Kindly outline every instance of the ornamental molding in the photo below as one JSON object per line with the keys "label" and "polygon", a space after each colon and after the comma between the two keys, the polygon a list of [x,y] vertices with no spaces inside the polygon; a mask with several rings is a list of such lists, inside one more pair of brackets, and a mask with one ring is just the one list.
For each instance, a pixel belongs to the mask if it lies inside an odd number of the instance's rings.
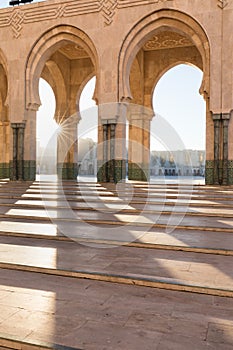
{"label": "ornamental molding", "polygon": [[228,0],[218,0],[218,7],[221,7],[219,8],[224,9],[228,4]]}
{"label": "ornamental molding", "polygon": [[93,0],[64,0],[61,4],[39,3],[35,4],[4,9],[0,10],[0,28],[7,27],[11,27],[14,37],[17,38],[21,35],[22,31],[24,25],[43,21],[50,21],[55,19],[72,17],[92,13],[100,13],[103,17],[104,24],[108,26],[112,23],[117,10],[135,6],[142,6],[154,4],[161,4],[173,2],[175,0]]}
{"label": "ornamental molding", "polygon": [[112,23],[114,15],[115,15],[115,11],[118,5],[118,0],[100,0],[101,7],[100,9],[104,18],[104,22],[106,25],[110,25]]}
{"label": "ornamental molding", "polygon": [[183,36],[178,33],[165,31],[153,36],[151,39],[144,44],[143,49],[146,51],[157,50],[174,48],[183,47],[188,47],[193,46],[193,42],[189,39]]}

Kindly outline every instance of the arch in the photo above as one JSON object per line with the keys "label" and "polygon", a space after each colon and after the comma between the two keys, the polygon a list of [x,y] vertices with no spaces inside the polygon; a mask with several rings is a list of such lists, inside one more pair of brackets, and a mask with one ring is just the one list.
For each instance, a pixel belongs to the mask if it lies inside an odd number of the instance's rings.
{"label": "arch", "polygon": [[60,48],[66,44],[71,43],[76,45],[80,45],[88,54],[95,68],[96,74],[98,74],[98,63],[97,52],[93,43],[89,36],[81,30],[75,27],[67,25],[61,25],[53,28],[43,34],[34,45],[29,54],[26,66],[26,109],[32,109],[37,110],[41,103],[40,101],[38,85],[39,85],[39,79],[46,62],[51,56],[55,52]]}
{"label": "arch", "polygon": [[51,87],[55,96],[56,104],[56,108],[54,117],[57,122],[63,114],[64,115],[66,107],[66,101],[67,97],[65,84],[64,79],[64,78],[60,69],[54,61],[50,60],[46,62],[46,66],[51,76],[52,77],[56,77],[56,80],[51,84],[49,77],[43,75],[42,78],[44,78],[48,83]]}
{"label": "arch", "polygon": [[193,18],[183,12],[171,9],[164,10],[156,11],[143,18],[133,27],[124,40],[120,50],[118,65],[118,84],[119,88],[118,93],[118,97],[119,101],[130,99],[132,99],[129,81],[130,72],[133,61],[139,51],[142,47],[156,32],[167,29],[178,32],[184,35],[190,39],[196,47],[201,56],[203,65],[203,78],[202,85],[200,89],[201,94],[208,96],[209,94],[210,56],[210,47],[207,35],[201,25]]}
{"label": "arch", "polygon": [[9,93],[8,76],[8,67],[6,58],[2,50],[0,48],[0,74],[4,74],[4,78],[6,81],[7,88],[4,94],[4,97],[2,93],[2,107],[7,107],[8,105]]}
{"label": "arch", "polygon": [[[172,127],[179,136],[182,143],[177,147],[181,150],[183,149],[190,150],[206,150],[206,103],[202,97],[198,92],[203,74],[202,70],[193,65],[181,64],[174,66],[168,70],[162,76],[157,82],[153,95],[153,108],[156,116],[163,116],[164,118]],[[155,117],[151,124],[151,140],[153,139],[152,143],[155,141],[156,137],[160,138],[161,133]],[[177,146],[177,144],[169,144],[169,146],[173,151]],[[158,145],[154,144],[155,150]],[[183,160],[187,160],[185,156]],[[166,99],[164,97],[166,93]]]}
{"label": "arch", "polygon": [[[82,92],[86,85],[90,80],[96,76],[95,74],[91,73],[87,76],[86,76],[84,80],[83,80],[77,93],[77,110],[80,111],[80,100]],[[92,99],[96,102],[94,103],[98,104],[98,98],[96,94],[97,94],[96,92],[97,88],[96,87],[97,83],[96,81],[93,97],[92,95]]]}

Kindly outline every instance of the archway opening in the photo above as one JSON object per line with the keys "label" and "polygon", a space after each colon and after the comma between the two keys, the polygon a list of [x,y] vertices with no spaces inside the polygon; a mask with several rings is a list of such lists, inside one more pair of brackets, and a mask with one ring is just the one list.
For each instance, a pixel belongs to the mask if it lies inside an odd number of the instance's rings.
{"label": "archway opening", "polygon": [[79,102],[80,118],[78,129],[78,179],[84,181],[85,179],[92,180],[96,181],[97,169],[97,152],[98,130],[98,110],[95,102],[93,99],[95,89],[96,81],[96,77],[94,76],[86,83],[81,93]]}
{"label": "archway opening", "polygon": [[[57,137],[57,174],[59,179],[66,180],[77,180],[78,171],[77,146],[77,130],[79,121],[78,110],[78,105],[81,92],[86,81],[92,76],[96,74],[97,68],[97,57],[95,48],[89,37],[82,31],[74,27],[61,25],[44,34],[38,41],[33,48],[29,57],[26,72],[27,88],[26,104],[29,108],[40,105],[39,87],[39,79],[42,78],[48,82],[52,88],[54,93],[56,102],[54,118],[59,125],[59,131]],[[32,131],[30,135],[34,132],[35,127],[31,127]],[[32,140],[32,146],[35,147],[35,143]],[[30,157],[32,157],[35,152],[31,152]]]}
{"label": "archway opening", "polygon": [[36,131],[37,153],[36,151],[37,156],[36,161],[37,165],[36,170],[37,175],[43,174],[55,176],[57,173],[57,139],[56,132],[58,128],[58,125],[54,119],[56,104],[55,96],[51,87],[45,80],[41,78],[39,82],[39,92],[41,101],[41,105],[37,114],[36,127]]}
{"label": "archway opening", "polygon": [[[151,153],[150,172],[152,177],[164,176],[173,180],[178,176],[188,181],[192,178],[193,182],[204,183],[205,168],[206,132],[206,104],[199,92],[203,77],[203,72],[198,68],[192,65],[184,64],[179,64],[166,72],[159,80],[154,90],[153,97],[153,109],[155,113],[155,117],[151,123]],[[170,127],[169,145],[165,145],[160,138],[160,133],[157,120],[158,115],[165,119],[168,123]],[[177,135],[180,141],[178,145],[176,141]],[[174,135],[174,142],[171,141]]]}
{"label": "archway opening", "polygon": [[[165,173],[164,164],[161,168],[158,163],[158,156],[156,153],[152,158],[150,150],[153,145],[153,141],[150,136],[153,132],[152,128],[154,123],[153,112],[154,111],[161,115],[164,119],[164,123],[160,117],[160,125],[157,126],[156,134],[160,133],[160,138],[166,143],[169,152],[168,161],[172,166],[168,168],[166,174],[173,176],[184,174],[204,176],[205,154],[205,121],[200,126],[198,115],[206,116],[205,110],[206,108],[205,103],[199,92],[207,96],[208,92],[207,63],[208,53],[206,59],[202,47],[198,42],[194,42],[189,30],[184,26],[184,31],[179,29],[180,24],[174,22],[174,28],[170,26],[163,26],[153,30],[145,32],[145,36],[138,35],[138,46],[140,43],[140,48],[137,52],[129,54],[130,49],[127,49],[126,56],[128,57],[124,62],[126,77],[123,81],[124,93],[131,97],[132,103],[139,106],[143,106],[142,112],[135,112],[133,107],[130,119],[129,140],[137,140],[137,145],[133,145],[129,151],[129,155],[130,179],[148,181],[151,175],[159,174],[161,175]],[[153,105],[153,97],[155,84],[161,85],[166,76],[171,74],[177,71],[177,76],[172,84],[168,83],[163,93],[167,107],[171,106],[173,117],[177,115],[178,121],[172,126],[170,122],[162,115],[165,113]],[[176,160],[173,148],[176,147],[181,150],[189,148],[193,149],[197,152],[190,152],[185,154],[186,159],[186,163],[193,163],[194,169],[181,170],[180,167],[175,168]],[[194,129],[199,131],[198,139],[202,139],[202,145],[188,144],[183,135],[190,133],[186,131],[179,137],[180,129],[190,128],[190,124]],[[166,128],[174,130],[179,141],[174,147],[170,146],[171,140],[167,136]],[[191,87],[195,91],[198,102],[194,99],[192,103],[185,95]],[[191,71],[199,72],[198,83],[195,85],[190,76]],[[172,100],[179,100],[180,95],[183,99],[183,103],[180,108],[173,106]],[[192,112],[197,112],[197,116],[192,116],[192,120],[196,120],[192,124],[188,117]],[[202,103],[202,111],[200,114],[196,108],[197,103]],[[180,69],[185,69],[189,71],[184,71],[179,75],[178,73]],[[187,116],[181,118],[181,109]],[[183,92],[178,89],[179,85],[184,88]],[[177,145],[184,140],[184,146]],[[153,161],[153,169],[151,169],[151,157]],[[127,83],[127,73],[130,82]],[[198,158],[198,165],[196,160],[191,158]],[[178,97],[174,97],[177,92]],[[190,137],[186,139],[190,142]],[[170,94],[167,93],[170,88]]]}

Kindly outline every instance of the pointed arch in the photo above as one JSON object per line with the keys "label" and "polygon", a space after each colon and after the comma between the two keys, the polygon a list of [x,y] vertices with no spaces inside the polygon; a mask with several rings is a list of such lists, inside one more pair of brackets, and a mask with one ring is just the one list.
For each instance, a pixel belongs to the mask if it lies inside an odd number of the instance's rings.
{"label": "pointed arch", "polygon": [[9,87],[8,80],[8,76],[7,61],[1,49],[0,50],[0,96],[1,101],[0,110],[0,120],[2,121],[6,121],[8,117],[7,115],[8,113],[8,108],[9,90],[8,92]]}
{"label": "pointed arch", "polygon": [[[88,82],[93,78],[95,77],[95,74],[92,73],[90,74],[86,77],[85,78],[82,83],[78,91],[77,96],[77,107],[78,107],[77,109],[79,112],[80,108],[80,101],[81,95],[83,91],[83,90]],[[93,93],[92,99],[97,103],[96,89],[96,85],[95,83],[94,95]]]}
{"label": "pointed arch", "polygon": [[[54,118],[57,121],[59,121],[60,117],[66,113],[66,108],[67,108],[66,104],[67,96],[64,78],[60,69],[57,64],[53,61],[49,59],[46,63],[46,69],[47,67],[49,73],[49,77],[43,73],[42,78],[43,78],[48,82],[52,89],[55,96],[56,104],[56,108]],[[53,80],[53,76],[57,79],[53,81],[49,80]]]}
{"label": "pointed arch", "polygon": [[159,31],[168,29],[171,31],[175,31],[189,38],[193,43],[201,55],[203,67],[203,79],[201,89],[200,87],[201,94],[208,96],[210,87],[210,46],[208,38],[203,28],[196,20],[183,12],[171,9],[162,10],[153,12],[140,20],[131,30],[125,38],[121,47],[118,64],[118,87],[119,85],[118,97],[119,101],[127,99],[132,99],[129,80],[130,72],[133,61],[139,51],[146,42],[148,40]]}
{"label": "pointed arch", "polygon": [[92,41],[88,35],[78,28],[66,25],[61,25],[53,28],[43,34],[33,46],[27,60],[26,69],[26,109],[33,109],[37,110],[41,103],[40,101],[39,92],[38,85],[39,87],[39,79],[46,62],[51,56],[54,53],[60,48],[65,45],[69,43],[81,46],[87,53],[91,59],[92,63],[95,68],[96,74],[98,74],[98,63],[97,52],[95,47]]}

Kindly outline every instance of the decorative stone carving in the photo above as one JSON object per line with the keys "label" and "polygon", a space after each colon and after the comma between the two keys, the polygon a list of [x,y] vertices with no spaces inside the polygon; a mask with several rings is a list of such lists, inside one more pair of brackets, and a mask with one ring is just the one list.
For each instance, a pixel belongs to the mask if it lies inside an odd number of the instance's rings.
{"label": "decorative stone carving", "polygon": [[115,15],[115,10],[118,4],[118,0],[100,0],[101,5],[101,9],[103,16],[105,20],[104,23],[107,25],[111,24],[113,20],[113,16]]}
{"label": "decorative stone carving", "polygon": [[38,6],[33,6],[20,9],[18,8],[9,9],[8,11],[5,11],[0,14],[0,28],[3,27],[11,26],[15,39],[20,36],[24,24],[28,24],[43,21],[51,21],[51,20],[63,17],[69,17],[76,16],[82,14],[98,12],[102,9],[100,1],[86,0],[82,0],[80,1],[66,1],[62,4],[44,4],[42,3]]}
{"label": "decorative stone carving", "polygon": [[218,0],[218,6],[222,9],[224,9],[228,4],[228,0]]}
{"label": "decorative stone carving", "polygon": [[18,10],[14,11],[10,19],[10,23],[15,37],[18,38],[20,35],[22,29],[22,25],[24,20],[24,14],[21,10],[17,9]]}
{"label": "decorative stone carving", "polygon": [[[174,0],[94,0],[82,0],[76,1],[68,0],[61,4],[44,4],[42,2],[39,6],[22,8],[15,8],[7,10],[0,14],[0,28],[2,27],[11,26],[15,38],[19,37],[23,28],[23,24],[33,23],[43,21],[49,21],[63,17],[66,18],[83,14],[99,12],[103,15],[105,24],[109,26],[112,22],[117,8],[125,8],[135,6],[142,6],[150,4],[156,4],[168,2],[172,2]],[[220,1],[220,6],[222,2],[225,8],[225,0]]]}
{"label": "decorative stone carving", "polygon": [[162,32],[157,35],[153,36],[153,38],[146,43],[143,48],[146,51],[172,48],[183,47],[193,46],[193,43],[187,38],[177,33],[173,32],[169,32],[165,31],[166,32]]}
{"label": "decorative stone carving", "polygon": [[80,46],[78,45],[68,44],[60,49],[59,51],[67,57],[67,58],[75,60],[76,59],[89,57],[89,56],[85,50]]}
{"label": "decorative stone carving", "polygon": [[124,8],[133,6],[137,6],[151,4],[156,4],[160,3],[173,2],[173,0],[118,0],[119,4],[118,8]]}

